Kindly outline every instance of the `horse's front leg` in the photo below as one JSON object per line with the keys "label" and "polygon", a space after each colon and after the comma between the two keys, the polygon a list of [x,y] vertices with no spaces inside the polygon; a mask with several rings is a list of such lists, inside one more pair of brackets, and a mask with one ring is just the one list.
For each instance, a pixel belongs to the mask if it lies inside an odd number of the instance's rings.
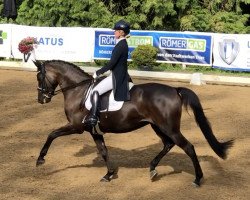
{"label": "horse's front leg", "polygon": [[70,124],[68,124],[60,128],[55,130],[48,135],[47,140],[44,145],[40,152],[40,154],[37,160],[36,165],[37,166],[41,165],[45,163],[45,159],[44,158],[47,153],[50,146],[54,139],[58,138],[57,137],[69,135],[74,134],[80,134],[83,132],[75,128]]}
{"label": "horse's front leg", "polygon": [[99,181],[108,182],[112,179],[114,179],[118,177],[117,172],[118,174],[118,169],[117,167],[113,167],[109,159],[108,151],[104,141],[104,139],[102,135],[95,134],[91,134],[96,144],[98,150],[102,157],[106,163],[107,169],[108,169],[107,174]]}

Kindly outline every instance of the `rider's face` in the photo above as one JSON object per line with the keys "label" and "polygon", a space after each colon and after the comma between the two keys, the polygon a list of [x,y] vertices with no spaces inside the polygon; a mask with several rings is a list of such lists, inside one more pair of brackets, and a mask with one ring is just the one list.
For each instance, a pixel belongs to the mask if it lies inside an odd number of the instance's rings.
{"label": "rider's face", "polygon": [[115,30],[114,33],[116,39],[119,39],[122,35],[123,37],[123,31],[121,30]]}

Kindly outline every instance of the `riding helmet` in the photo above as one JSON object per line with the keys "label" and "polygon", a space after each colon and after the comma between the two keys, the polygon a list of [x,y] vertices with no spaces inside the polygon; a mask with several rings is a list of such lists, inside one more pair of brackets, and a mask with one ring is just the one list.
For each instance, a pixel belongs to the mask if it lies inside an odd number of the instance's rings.
{"label": "riding helmet", "polygon": [[126,35],[130,33],[130,25],[126,22],[123,20],[119,20],[121,21],[116,22],[113,29],[116,30],[123,30]]}

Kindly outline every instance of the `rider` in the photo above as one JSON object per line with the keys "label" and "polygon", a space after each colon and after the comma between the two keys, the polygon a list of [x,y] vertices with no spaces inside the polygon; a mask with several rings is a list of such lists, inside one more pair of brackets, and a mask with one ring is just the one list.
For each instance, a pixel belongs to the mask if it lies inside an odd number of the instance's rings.
{"label": "rider", "polygon": [[110,75],[105,78],[97,84],[93,90],[91,98],[92,107],[89,115],[85,118],[84,123],[92,126],[93,128],[97,123],[98,119],[97,114],[97,109],[99,100],[99,96],[112,89],[114,93],[114,99],[117,101],[126,101],[130,100],[129,87],[130,75],[129,77],[128,70],[127,62],[128,56],[128,45],[126,40],[129,36],[130,30],[130,25],[126,22],[123,19],[114,24],[114,33],[116,40],[116,44],[112,52],[111,58],[107,65],[103,67],[98,70],[93,74],[93,78],[95,79],[100,75],[110,70],[111,71]]}

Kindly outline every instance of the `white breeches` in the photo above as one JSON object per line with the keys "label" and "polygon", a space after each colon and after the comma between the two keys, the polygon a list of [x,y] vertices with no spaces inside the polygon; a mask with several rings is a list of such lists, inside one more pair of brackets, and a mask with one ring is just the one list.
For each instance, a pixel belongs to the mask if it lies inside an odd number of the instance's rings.
{"label": "white breeches", "polygon": [[94,91],[98,91],[99,95],[101,95],[107,92],[108,91],[112,90],[113,88],[112,73],[110,73],[110,75],[105,78],[95,86],[92,92],[93,93]]}

